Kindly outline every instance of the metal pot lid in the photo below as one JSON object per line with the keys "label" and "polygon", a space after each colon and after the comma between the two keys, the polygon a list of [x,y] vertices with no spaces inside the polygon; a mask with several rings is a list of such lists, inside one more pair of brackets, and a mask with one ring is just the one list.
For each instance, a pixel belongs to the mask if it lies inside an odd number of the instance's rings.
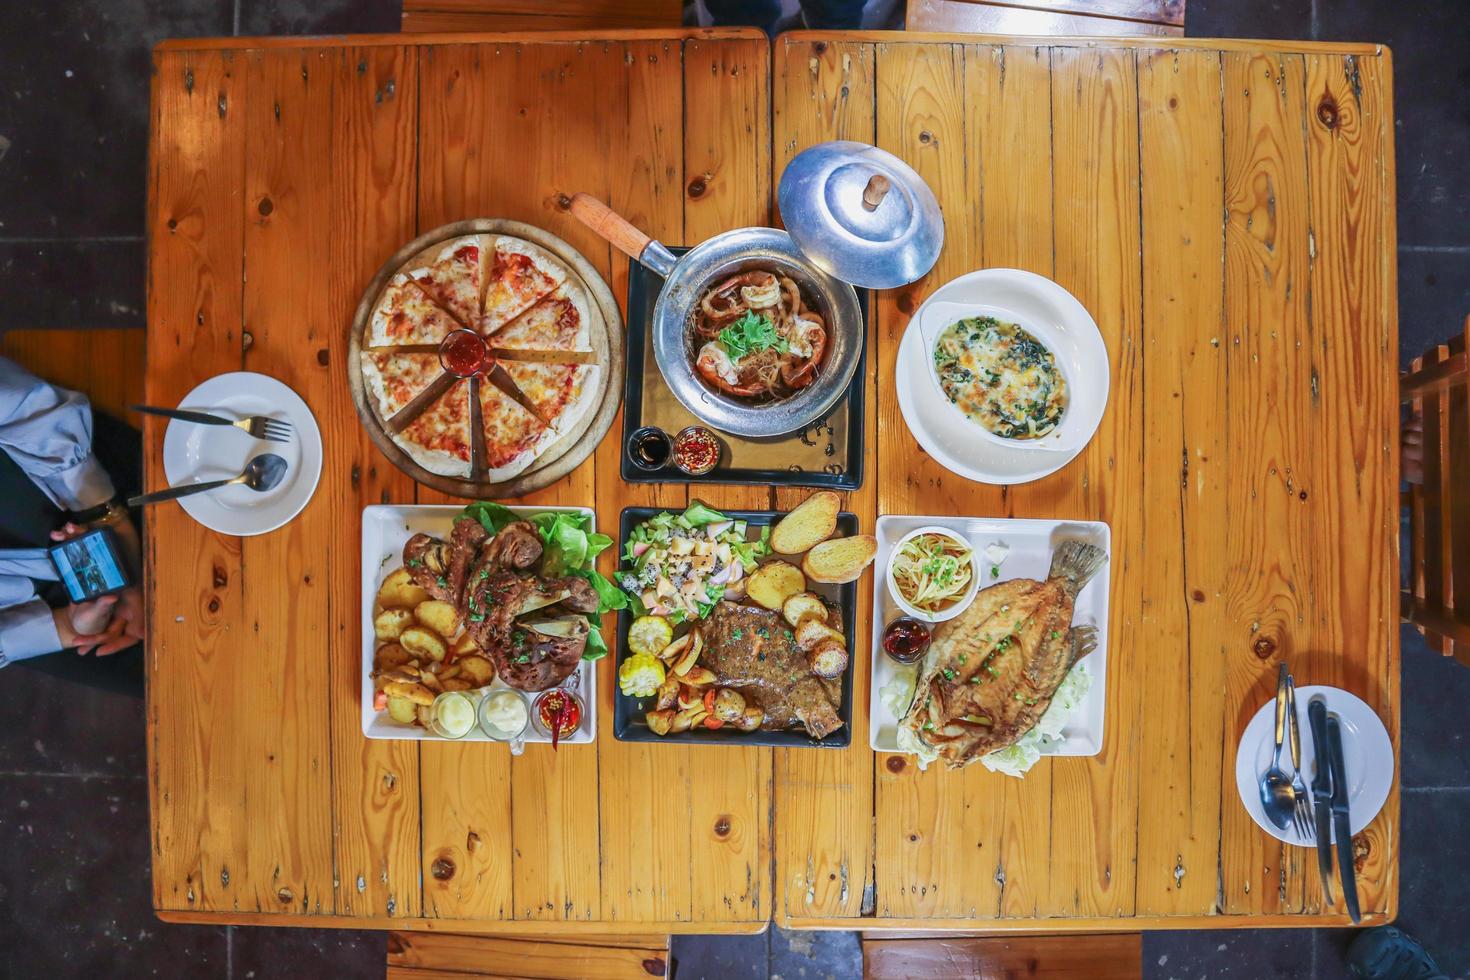
{"label": "metal pot lid", "polygon": [[869,288],[891,288],[908,284],[926,274],[937,260],[944,238],[943,216],[935,196],[923,179],[902,159],[874,146],[856,141],[834,141],[815,145],[798,154],[783,172],[777,194],[782,220],[795,243],[812,263],[841,280]]}

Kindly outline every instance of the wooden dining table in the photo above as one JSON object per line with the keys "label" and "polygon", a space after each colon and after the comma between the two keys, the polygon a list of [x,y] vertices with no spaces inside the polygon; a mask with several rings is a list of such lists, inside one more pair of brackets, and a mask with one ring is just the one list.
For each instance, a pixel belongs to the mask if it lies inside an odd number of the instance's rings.
{"label": "wooden dining table", "polygon": [[[537,934],[753,932],[767,927],[1048,932],[1346,924],[1344,906],[1324,902],[1313,851],[1281,844],[1253,824],[1235,791],[1236,741],[1288,662],[1299,685],[1336,684],[1365,699],[1399,745],[1394,133],[1390,54],[1383,46],[1294,42],[794,33],[692,30],[573,34],[371,36],[171,40],[155,49],[150,143],[147,398],[171,406],[207,377],[239,369],[269,374],[298,391],[320,423],[325,461],[314,499],[288,526],[256,538],[216,535],[170,504],[151,510],[147,526],[148,744],[154,906],[165,921]],[[869,749],[871,574],[859,584],[851,747],[839,750],[623,743],[612,736],[613,663],[601,664],[597,742],[560,748],[365,739],[361,727],[361,508],[372,503],[457,503],[413,483],[376,451],[355,414],[347,379],[348,325],[363,290],[385,260],[420,232],[457,219],[498,216],[537,224],[579,248],[625,301],[629,263],[567,213],[570,194],[588,190],[664,242],[692,244],[732,227],[778,222],[773,185],[797,151],[832,138],[874,143],[908,160],[939,196],[947,230],[938,265],[912,285],[874,293],[867,337],[866,482],[845,501],[867,531],[880,513],[1106,520],[1113,540],[1105,736],[1098,756],[1044,759],[1022,780],[974,767],[951,772]],[[917,304],[950,278],[981,267],[1018,267],[1056,279],[1091,311],[1108,346],[1112,394],[1089,447],[1056,475],[1020,486],[973,484],[927,458],[903,422],[894,386],[896,346]],[[603,530],[629,505],[789,508],[806,493],[790,487],[622,483],[616,434],[568,477],[516,503],[593,505]],[[1398,776],[1384,808],[1353,841],[1365,922],[1392,920],[1398,896]],[[147,484],[162,487],[162,420],[146,421]]]}

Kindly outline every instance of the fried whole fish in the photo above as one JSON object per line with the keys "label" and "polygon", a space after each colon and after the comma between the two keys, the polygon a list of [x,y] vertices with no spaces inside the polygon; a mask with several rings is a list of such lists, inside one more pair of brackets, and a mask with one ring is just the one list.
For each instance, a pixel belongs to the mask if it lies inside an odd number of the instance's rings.
{"label": "fried whole fish", "polygon": [[962,614],[938,626],[918,676],[914,699],[901,724],[937,751],[951,769],[964,767],[990,752],[1010,745],[1036,725],[1090,637],[1091,627],[1071,627],[1076,596],[1108,559],[1100,548],[1078,541],[1066,541],[1055,552],[1046,582],[1022,579],[1007,581],[981,591]]}

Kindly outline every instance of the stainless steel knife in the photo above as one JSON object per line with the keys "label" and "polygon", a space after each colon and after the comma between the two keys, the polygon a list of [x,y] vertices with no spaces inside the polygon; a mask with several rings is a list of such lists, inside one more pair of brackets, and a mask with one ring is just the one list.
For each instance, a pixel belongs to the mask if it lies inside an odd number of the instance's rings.
{"label": "stainless steel knife", "polygon": [[1350,818],[1347,783],[1339,720],[1335,714],[1329,714],[1326,720],[1326,737],[1332,784],[1331,805],[1338,856],[1339,872],[1345,903],[1352,922],[1356,924],[1361,919],[1356,886],[1352,836],[1350,830]]}
{"label": "stainless steel knife", "polygon": [[1327,714],[1325,700],[1321,695],[1316,695],[1309,701],[1308,712],[1314,751],[1314,773],[1311,781],[1317,854],[1325,901],[1329,905],[1333,903],[1331,884],[1332,874],[1331,830],[1332,824],[1331,798],[1332,794],[1332,780],[1327,747]]}

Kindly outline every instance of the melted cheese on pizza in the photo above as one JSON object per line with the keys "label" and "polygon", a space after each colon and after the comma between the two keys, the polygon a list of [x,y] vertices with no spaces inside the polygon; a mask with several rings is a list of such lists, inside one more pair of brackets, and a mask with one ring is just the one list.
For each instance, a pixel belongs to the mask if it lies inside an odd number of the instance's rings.
{"label": "melted cheese on pizza", "polygon": [[389,352],[370,352],[363,355],[364,379],[376,402],[380,419],[389,419],[411,401],[443,372],[437,354]]}
{"label": "melted cheese on pizza", "polygon": [[565,274],[544,252],[524,242],[503,238],[497,241],[489,280],[485,295],[484,312],[481,330],[487,333],[495,330],[530,307],[559,286],[565,280]]}
{"label": "melted cheese on pizza", "polygon": [[524,363],[505,361],[501,364],[535,409],[540,418],[553,427],[560,429],[562,417],[580,394],[586,373],[591,369],[586,366]]}
{"label": "melted cheese on pizza", "polygon": [[473,326],[479,323],[484,280],[483,267],[483,249],[477,238],[469,237],[453,241],[440,253],[436,262],[430,268],[413,273],[415,281],[438,303],[451,313],[462,325]]}
{"label": "melted cheese on pizza", "polygon": [[404,275],[393,279],[380,298],[371,318],[366,342],[366,346],[390,346],[414,344],[438,344],[451,331],[458,327],[457,322],[432,301],[419,285]]}
{"label": "melted cheese on pizza", "polygon": [[561,289],[555,294],[539,303],[493,335],[491,339],[491,346],[508,349],[537,350],[587,350],[584,336],[585,321],[579,305]]}
{"label": "melted cheese on pizza", "polygon": [[471,456],[469,384],[460,380],[400,433],[400,440],[414,447],[433,453],[440,453],[468,464]]}
{"label": "melted cheese on pizza", "polygon": [[487,465],[491,471],[507,468],[535,449],[547,430],[546,425],[488,381],[480,385],[481,408],[485,442]]}

